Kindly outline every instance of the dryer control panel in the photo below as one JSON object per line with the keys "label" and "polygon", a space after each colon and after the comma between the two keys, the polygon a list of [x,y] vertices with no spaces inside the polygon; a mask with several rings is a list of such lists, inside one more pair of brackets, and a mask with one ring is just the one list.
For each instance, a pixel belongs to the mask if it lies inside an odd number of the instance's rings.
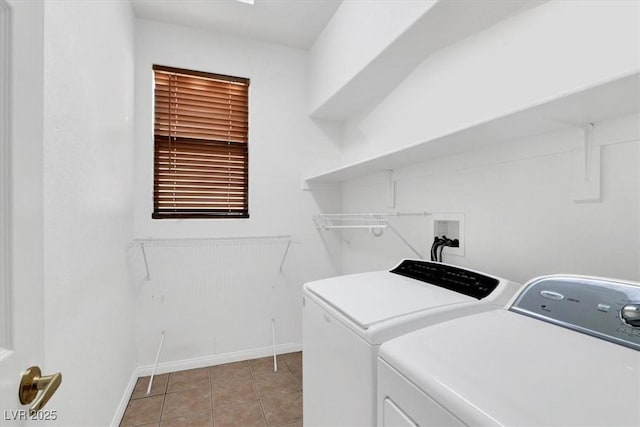
{"label": "dryer control panel", "polygon": [[499,283],[498,279],[472,271],[440,263],[415,260],[404,260],[395,268],[389,272],[418,280],[472,297],[479,299],[487,297],[495,290]]}
{"label": "dryer control panel", "polygon": [[526,285],[510,308],[510,311],[526,315],[640,351],[640,283],[628,282],[590,277],[556,275],[535,279]]}

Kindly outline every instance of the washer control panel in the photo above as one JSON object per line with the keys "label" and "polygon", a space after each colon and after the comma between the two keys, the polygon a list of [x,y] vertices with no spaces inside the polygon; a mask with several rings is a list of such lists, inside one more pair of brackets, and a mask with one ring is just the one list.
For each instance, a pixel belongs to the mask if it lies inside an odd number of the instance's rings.
{"label": "washer control panel", "polygon": [[397,267],[389,272],[408,277],[479,299],[482,299],[488,296],[495,290],[499,283],[498,279],[465,269],[435,262],[412,260],[404,260]]}
{"label": "washer control panel", "polygon": [[525,286],[509,310],[545,321],[634,349],[640,350],[640,283],[629,282],[598,278],[588,277],[555,275],[534,279]]}

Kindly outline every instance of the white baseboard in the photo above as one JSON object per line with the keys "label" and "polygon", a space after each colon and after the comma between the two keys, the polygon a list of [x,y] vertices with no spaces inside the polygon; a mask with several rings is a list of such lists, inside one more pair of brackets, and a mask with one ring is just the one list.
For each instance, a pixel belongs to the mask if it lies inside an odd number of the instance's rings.
{"label": "white baseboard", "polygon": [[111,427],[118,427],[120,424],[125,411],[138,379],[137,370],[136,368],[131,376],[131,377],[122,397],[120,402],[117,408],[111,423]]}
{"label": "white baseboard", "polygon": [[[155,374],[159,374],[203,367],[216,365],[238,361],[246,360],[268,356],[273,354],[273,348],[271,346],[228,353],[219,354],[168,362],[159,363]],[[301,344],[290,344],[276,345],[276,353],[280,354],[298,351],[302,349]],[[153,365],[147,365],[136,368],[136,372],[138,377],[151,375]]]}
{"label": "white baseboard", "polygon": [[[269,346],[260,348],[193,358],[159,363],[156,370],[156,374],[192,369],[257,358],[269,356],[273,354],[273,347]],[[118,427],[121,421],[138,378],[151,375],[153,369],[153,365],[145,365],[135,369],[125,391],[111,423],[111,427]],[[302,345],[298,343],[276,345],[276,353],[281,354],[299,351],[302,351]]]}

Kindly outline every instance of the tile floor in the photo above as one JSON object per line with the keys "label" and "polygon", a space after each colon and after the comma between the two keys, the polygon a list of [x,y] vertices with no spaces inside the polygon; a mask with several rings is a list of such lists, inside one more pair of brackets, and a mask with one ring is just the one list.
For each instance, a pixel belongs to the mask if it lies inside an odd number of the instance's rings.
{"label": "tile floor", "polygon": [[273,373],[273,358],[269,357],[171,373],[155,376],[150,395],[146,395],[149,377],[139,378],[131,397],[121,423],[120,427],[139,426],[223,427],[230,426],[266,426],[270,427],[283,426],[293,427],[302,425],[302,352],[278,355],[278,373]]}

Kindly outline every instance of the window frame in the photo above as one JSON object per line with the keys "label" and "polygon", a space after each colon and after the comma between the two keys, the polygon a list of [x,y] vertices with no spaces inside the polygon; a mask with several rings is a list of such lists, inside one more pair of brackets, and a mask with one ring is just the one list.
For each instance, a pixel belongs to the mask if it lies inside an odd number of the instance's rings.
{"label": "window frame", "polygon": [[[152,64],[154,91],[153,104],[153,204],[152,219],[246,219],[250,218],[249,209],[249,99],[250,79],[235,76]],[[170,144],[180,145],[180,143],[199,145],[203,148],[210,144],[212,151],[226,147],[235,146],[238,151],[243,153],[243,181],[241,193],[243,204],[241,209],[233,209],[229,207],[222,209],[211,208],[211,210],[206,212],[201,208],[193,207],[193,212],[189,212],[189,207],[183,209],[182,213],[178,207],[175,212],[169,212],[165,209],[161,212],[159,205],[160,201],[157,194],[159,162],[158,157],[159,146],[164,138]],[[233,83],[240,83],[246,87],[246,134],[243,141],[235,141],[230,136],[228,140],[202,138],[174,135],[165,135],[159,134],[156,126],[158,121],[156,95],[157,71],[168,73],[216,80]],[[196,185],[194,191],[199,190]],[[225,161],[220,161],[221,166]],[[228,159],[232,158],[230,153]]]}

